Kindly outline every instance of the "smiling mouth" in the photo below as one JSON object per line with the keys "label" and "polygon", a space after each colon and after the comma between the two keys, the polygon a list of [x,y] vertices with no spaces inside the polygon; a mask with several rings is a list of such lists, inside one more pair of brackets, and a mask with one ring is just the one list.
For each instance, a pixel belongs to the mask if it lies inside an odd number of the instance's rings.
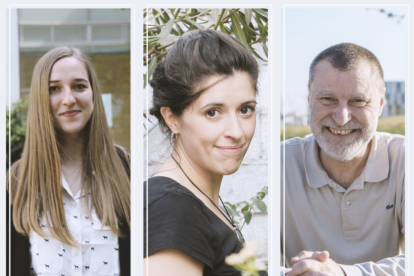
{"label": "smiling mouth", "polygon": [[79,110],[70,110],[72,111],[67,111],[59,114],[59,115],[64,116],[70,116],[77,115],[75,114],[82,112]]}
{"label": "smiling mouth", "polygon": [[356,131],[356,129],[335,129],[330,127],[326,127],[326,129],[327,129],[332,133],[338,135],[347,135]]}
{"label": "smiling mouth", "polygon": [[238,146],[217,146],[217,148],[225,152],[232,153],[237,153],[241,151],[242,147],[242,145]]}

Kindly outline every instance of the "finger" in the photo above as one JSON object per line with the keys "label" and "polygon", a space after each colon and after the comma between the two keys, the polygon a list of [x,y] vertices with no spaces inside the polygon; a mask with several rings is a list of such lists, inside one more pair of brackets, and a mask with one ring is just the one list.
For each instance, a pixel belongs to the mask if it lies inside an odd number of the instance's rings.
{"label": "finger", "polygon": [[292,258],[291,259],[291,263],[294,264],[301,260],[302,259],[308,259],[312,256],[313,252],[309,251],[301,251],[298,255]]}
{"label": "finger", "polygon": [[331,254],[327,251],[324,251],[322,252],[315,257],[315,259],[321,262],[324,262],[328,260],[330,255]]}
{"label": "finger", "polygon": [[311,259],[317,259],[317,257],[320,256],[318,255],[322,253],[320,251],[316,251],[312,254]]}
{"label": "finger", "polygon": [[308,271],[310,272],[306,272],[300,275],[301,276],[329,276],[329,275],[322,272],[314,271]]}
{"label": "finger", "polygon": [[320,270],[319,267],[320,262],[316,260],[312,259],[303,259],[293,265],[292,268],[291,273],[292,271],[293,275],[300,275],[310,271],[318,271]]}

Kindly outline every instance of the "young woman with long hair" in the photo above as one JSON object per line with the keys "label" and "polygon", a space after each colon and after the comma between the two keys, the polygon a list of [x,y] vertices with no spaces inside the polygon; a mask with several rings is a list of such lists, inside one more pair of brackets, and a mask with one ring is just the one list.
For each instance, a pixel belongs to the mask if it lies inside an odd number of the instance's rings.
{"label": "young woman with long hair", "polygon": [[123,149],[113,143],[106,120],[101,94],[95,72],[89,60],[78,48],[58,47],[51,50],[41,57],[34,69],[30,91],[29,109],[27,117],[27,131],[25,144],[21,159],[9,169],[8,190],[10,196],[12,212],[12,221],[10,237],[11,259],[11,275],[124,275],[130,275],[130,238],[130,197],[129,154]]}
{"label": "young woman with long hair", "polygon": [[240,276],[241,272],[223,262],[226,256],[240,251],[242,247],[242,236],[231,217],[219,208],[219,194],[222,178],[237,171],[245,155],[255,131],[256,117],[256,96],[258,76],[258,64],[249,51],[236,39],[226,34],[211,30],[194,32],[179,39],[169,51],[165,59],[156,67],[150,83],[153,89],[153,106],[149,112],[157,117],[161,129],[172,143],[173,148],[171,156],[146,184],[148,200],[144,200],[144,259],[145,275],[193,276],[222,275]]}

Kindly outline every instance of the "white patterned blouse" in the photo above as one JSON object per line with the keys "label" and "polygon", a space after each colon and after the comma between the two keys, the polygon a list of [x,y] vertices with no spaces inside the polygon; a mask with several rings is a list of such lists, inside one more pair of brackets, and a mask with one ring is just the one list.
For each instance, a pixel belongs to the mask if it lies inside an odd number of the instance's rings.
{"label": "white patterned blouse", "polygon": [[31,246],[30,250],[32,261],[31,275],[64,276],[87,276],[96,275],[113,276],[120,275],[118,243],[118,236],[112,232],[108,226],[103,226],[97,216],[95,209],[91,207],[91,213],[89,214],[87,206],[91,200],[91,194],[81,195],[81,190],[75,195],[73,195],[65,178],[62,173],[63,199],[64,209],[68,226],[72,235],[81,246],[69,246],[59,241],[53,237],[46,226],[45,219],[42,219],[41,226],[47,237],[45,238],[32,231],[30,235],[30,242]]}

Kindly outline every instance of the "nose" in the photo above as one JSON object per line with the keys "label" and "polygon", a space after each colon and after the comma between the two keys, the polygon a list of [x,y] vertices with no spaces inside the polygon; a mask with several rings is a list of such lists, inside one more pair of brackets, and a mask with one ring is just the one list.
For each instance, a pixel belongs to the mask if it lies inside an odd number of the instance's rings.
{"label": "nose", "polygon": [[343,126],[344,125],[351,120],[351,114],[347,104],[339,104],[336,108],[332,116],[332,117],[339,126]]}
{"label": "nose", "polygon": [[231,138],[235,140],[237,140],[244,136],[244,132],[242,128],[238,117],[236,116],[238,115],[233,115],[235,116],[230,116],[229,120],[227,122],[228,125],[225,127],[227,127],[224,135],[229,138]]}
{"label": "nose", "polygon": [[62,90],[62,104],[67,105],[73,105],[76,101],[75,96],[74,98],[73,91],[69,88],[65,88],[63,92]]}

